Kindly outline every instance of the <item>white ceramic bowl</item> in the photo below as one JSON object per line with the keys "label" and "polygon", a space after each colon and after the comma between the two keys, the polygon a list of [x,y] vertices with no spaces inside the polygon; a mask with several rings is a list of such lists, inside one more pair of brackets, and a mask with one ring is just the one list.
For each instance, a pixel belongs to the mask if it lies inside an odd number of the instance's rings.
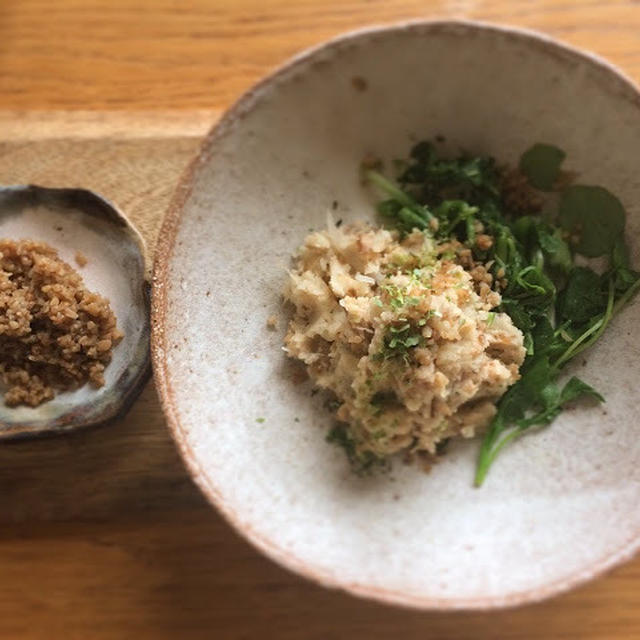
{"label": "white ceramic bowl", "polygon": [[[323,440],[332,418],[307,384],[295,385],[280,345],[287,318],[279,300],[290,255],[310,228],[324,227],[327,209],[337,200],[336,218],[373,218],[371,196],[358,179],[359,162],[369,152],[387,159],[406,157],[413,140],[443,134],[450,149],[463,148],[513,163],[532,142],[551,142],[564,149],[581,182],[604,185],[620,197],[628,212],[627,233],[638,265],[640,98],[637,88],[609,64],[537,34],[514,29],[462,22],[426,22],[362,30],[302,54],[244,95],[207,137],[200,155],[182,180],[165,222],[156,267],[153,346],[156,379],[169,424],[190,472],[207,497],[246,538],[279,563],[325,585],[388,602],[425,608],[491,608],[536,600],[563,591],[628,558],[640,545],[640,407],[635,390],[640,370],[637,333],[638,302],[627,308],[580,367],[581,376],[607,396],[604,408],[584,407],[563,414],[550,428],[522,439],[502,454],[481,490],[471,486],[478,441],[458,444],[430,474],[397,464],[392,475],[363,480],[351,474],[343,453]],[[266,320],[273,313],[280,319],[278,332],[267,331]]]}

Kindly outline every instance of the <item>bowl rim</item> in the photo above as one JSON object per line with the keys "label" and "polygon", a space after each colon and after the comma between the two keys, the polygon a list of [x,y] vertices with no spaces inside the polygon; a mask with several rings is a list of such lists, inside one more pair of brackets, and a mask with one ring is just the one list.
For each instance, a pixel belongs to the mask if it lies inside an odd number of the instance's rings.
{"label": "bowl rim", "polygon": [[191,194],[197,169],[214,153],[212,146],[229,132],[233,124],[259,104],[262,93],[288,73],[305,64],[322,52],[335,50],[368,37],[403,32],[427,35],[439,31],[466,30],[502,35],[539,48],[549,54],[573,60],[607,76],[607,80],[621,97],[630,101],[640,110],[640,87],[615,65],[598,55],[562,42],[547,34],[523,27],[466,19],[415,19],[366,26],[345,32],[303,50],[276,67],[242,94],[214,124],[202,141],[195,157],[187,166],[179,179],[163,220],[155,253],[151,309],[151,355],[154,378],[160,401],[170,432],[189,473],[207,500],[239,534],[260,552],[284,568],[323,586],[386,604],[422,610],[486,610],[512,607],[537,602],[565,592],[598,576],[630,559],[640,549],[640,531],[636,532],[626,543],[590,566],[541,586],[496,596],[467,598],[422,596],[396,589],[387,589],[363,583],[342,580],[335,573],[321,569],[294,555],[246,523],[207,477],[188,441],[187,432],[181,424],[170,379],[164,330],[167,311],[167,280],[183,209]]}

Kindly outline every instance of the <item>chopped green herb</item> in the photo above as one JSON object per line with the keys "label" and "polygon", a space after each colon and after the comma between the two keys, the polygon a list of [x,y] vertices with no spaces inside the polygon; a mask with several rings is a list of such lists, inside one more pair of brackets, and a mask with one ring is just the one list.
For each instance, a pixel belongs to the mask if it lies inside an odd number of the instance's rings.
{"label": "chopped green herb", "polygon": [[420,329],[407,322],[400,325],[391,325],[387,328],[382,347],[380,351],[377,355],[378,359],[388,360],[400,358],[407,362],[412,348],[422,345],[424,340],[421,333]]}
{"label": "chopped green herb", "polygon": [[265,418],[263,417],[258,417],[257,419],[256,417],[256,422],[259,423],[263,423],[265,422]]}

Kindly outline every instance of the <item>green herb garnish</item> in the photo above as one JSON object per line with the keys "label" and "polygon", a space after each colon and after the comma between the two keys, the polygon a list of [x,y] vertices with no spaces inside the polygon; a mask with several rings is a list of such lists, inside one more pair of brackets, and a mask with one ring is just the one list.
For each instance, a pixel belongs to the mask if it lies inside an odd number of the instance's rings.
{"label": "green herb garnish", "polygon": [[[603,187],[572,185],[561,191],[557,215],[546,213],[544,219],[534,211],[511,211],[493,158],[463,155],[454,159],[440,158],[431,144],[424,141],[413,148],[410,161],[398,178],[398,185],[373,170],[365,174],[387,197],[377,208],[387,223],[406,234],[417,228],[442,243],[453,237],[470,248],[476,261],[490,264],[494,279],[503,283],[501,305],[487,316],[488,327],[494,322],[496,312],[506,312],[523,334],[527,355],[521,369],[521,377],[502,397],[484,439],[478,461],[474,484],[480,486],[501,450],[532,427],[550,424],[567,404],[587,396],[601,403],[604,397],[586,383],[574,376],[563,385],[558,381],[565,365],[599,339],[611,321],[640,287],[640,274],[632,270],[624,240],[625,212],[619,200]],[[524,153],[518,165],[532,187],[546,191],[555,188],[565,153],[553,146],[536,144]],[[421,343],[420,329],[407,323],[388,328],[381,358],[407,358],[409,349]],[[608,256],[608,266],[603,273],[575,264],[576,252],[588,258]],[[493,238],[490,247],[482,249],[476,243],[476,227]],[[393,309],[406,303],[397,292],[388,291]]]}
{"label": "green herb garnish", "polygon": [[390,325],[387,329],[383,341],[383,347],[377,355],[377,359],[389,360],[399,358],[408,363],[411,348],[423,345],[424,340],[421,331],[419,323],[417,327],[407,321],[399,325]]}

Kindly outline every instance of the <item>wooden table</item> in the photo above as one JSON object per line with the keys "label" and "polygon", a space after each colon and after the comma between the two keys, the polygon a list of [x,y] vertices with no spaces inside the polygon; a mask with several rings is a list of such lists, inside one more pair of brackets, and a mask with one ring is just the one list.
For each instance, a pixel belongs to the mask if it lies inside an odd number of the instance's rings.
{"label": "wooden table", "polygon": [[[69,437],[0,445],[0,639],[246,638],[325,639],[359,638],[484,639],[636,639],[640,637],[640,558],[571,594],[538,605],[495,613],[435,614],[389,608],[319,588],[288,573],[257,554],[208,507],[184,471],[167,432],[155,392],[150,383],[126,419],[114,425]],[[158,222],[180,171],[196,150],[200,138],[218,113],[261,75],[293,53],[341,31],[370,23],[428,16],[463,16],[530,26],[599,53],[640,81],[640,3],[636,0],[367,0],[137,0],[2,0],[0,14],[0,182],[30,181],[88,186],[117,201],[142,229],[152,246],[158,232]]]}

